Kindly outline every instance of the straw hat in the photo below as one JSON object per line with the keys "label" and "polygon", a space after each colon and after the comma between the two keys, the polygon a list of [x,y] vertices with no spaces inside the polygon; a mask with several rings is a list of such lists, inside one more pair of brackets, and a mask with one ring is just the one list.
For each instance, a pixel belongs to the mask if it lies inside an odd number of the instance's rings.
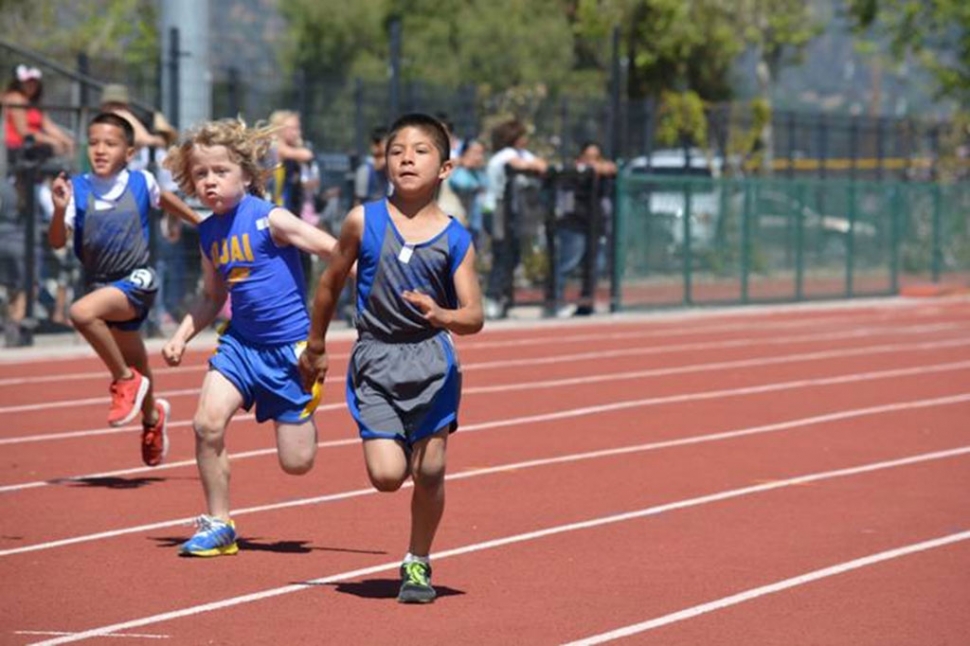
{"label": "straw hat", "polygon": [[154,112],[153,117],[152,131],[163,137],[166,141],[166,145],[171,146],[178,140],[178,132],[170,123],[161,112]]}
{"label": "straw hat", "polygon": [[129,104],[129,96],[126,86],[119,84],[108,84],[103,87],[101,98],[101,104]]}

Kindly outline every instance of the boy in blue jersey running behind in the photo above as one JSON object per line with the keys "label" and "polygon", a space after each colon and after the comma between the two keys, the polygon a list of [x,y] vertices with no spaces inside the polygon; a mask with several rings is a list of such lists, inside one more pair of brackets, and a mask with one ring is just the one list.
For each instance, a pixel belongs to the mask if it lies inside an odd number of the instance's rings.
{"label": "boy in blue jersey running behind", "polygon": [[199,223],[199,216],[171,192],[161,190],[153,175],[146,171],[129,171],[125,168],[135,153],[133,128],[127,120],[112,113],[100,113],[91,120],[88,129],[88,158],[92,172],[69,179],[63,174],[52,183],[53,215],[48,234],[51,248],[63,248],[72,232],[74,250],[84,269],[85,295],[71,304],[70,315],[74,327],[90,344],[112,375],[111,400],[108,421],[111,426],[122,426],[142,413],[142,459],[149,467],[162,463],[168,447],[166,429],[171,407],[165,399],[154,399],[146,349],[139,331],[153,304],[158,288],[155,272],[149,265],[150,209],[159,207],[192,224]]}
{"label": "boy in blue jersey running behind", "polygon": [[279,462],[285,472],[299,476],[311,470],[318,445],[313,415],[319,400],[319,390],[304,392],[296,364],[310,329],[300,250],[328,258],[337,240],[265,199],[261,160],[272,140],[272,128],[248,128],[239,119],[205,123],[169,152],[164,163],[186,195],[196,197],[214,213],[199,225],[204,287],[203,297],[184,319],[162,351],[169,365],[179,365],[189,340],[213,322],[231,292],[232,316],[210,361],[193,422],[196,439],[196,457],[207,505],[207,513],[199,517],[197,533],[179,548],[182,555],[213,556],[237,553],[236,528],[230,517],[229,488],[229,458],[224,439],[228,423],[237,410],[254,408],[257,422],[274,420]]}
{"label": "boy in blue jersey running behind", "polygon": [[355,261],[357,265],[357,337],[348,366],[347,401],[362,436],[365,462],[371,483],[378,491],[396,492],[410,476],[413,480],[409,548],[401,567],[402,581],[398,597],[401,603],[429,603],[437,596],[431,584],[430,549],[444,510],[446,451],[449,434],[457,429],[461,374],[451,334],[474,334],[484,326],[481,296],[470,234],[456,219],[443,212],[436,203],[437,188],[451,173],[450,142],[445,128],[435,119],[421,113],[402,116],[392,127],[386,142],[387,170],[393,189],[392,197],[356,206],[347,216],[329,267],[320,279],[314,301],[310,336],[299,365],[308,391],[323,381],[329,366],[324,339],[344,282]]}

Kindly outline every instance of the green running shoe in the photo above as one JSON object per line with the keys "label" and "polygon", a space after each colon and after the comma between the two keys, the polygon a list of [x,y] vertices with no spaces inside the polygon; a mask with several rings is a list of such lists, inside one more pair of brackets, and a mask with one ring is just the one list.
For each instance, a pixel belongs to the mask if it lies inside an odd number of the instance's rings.
{"label": "green running shoe", "polygon": [[431,576],[432,570],[430,564],[416,561],[402,563],[400,568],[402,583],[397,600],[401,603],[431,603],[436,597],[436,592],[431,585]]}

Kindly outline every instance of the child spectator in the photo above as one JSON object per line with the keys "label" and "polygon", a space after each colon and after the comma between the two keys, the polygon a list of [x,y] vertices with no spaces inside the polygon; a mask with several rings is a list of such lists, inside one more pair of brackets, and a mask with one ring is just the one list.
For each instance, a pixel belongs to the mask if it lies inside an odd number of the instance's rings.
{"label": "child spectator", "polygon": [[506,202],[507,166],[518,172],[546,173],[548,163],[525,148],[528,142],[528,131],[525,125],[516,118],[497,125],[492,134],[494,152],[487,165],[488,187],[483,207],[492,214],[491,240],[492,244],[492,267],[487,281],[485,311],[488,318],[505,318],[512,301],[513,281],[514,272],[520,261],[519,238],[517,228],[517,214]]}
{"label": "child spectator", "polygon": [[481,250],[481,237],[484,225],[483,216],[483,202],[488,184],[488,178],[485,169],[485,147],[479,140],[469,139],[463,144],[455,167],[448,179],[447,183],[461,201],[466,218],[466,226],[471,234],[477,250]]}
{"label": "child spectator", "polygon": [[372,130],[370,138],[370,153],[355,171],[354,194],[354,205],[361,204],[368,201],[378,200],[386,196],[388,191],[388,183],[386,171],[385,142],[386,130],[382,127],[377,127]]}

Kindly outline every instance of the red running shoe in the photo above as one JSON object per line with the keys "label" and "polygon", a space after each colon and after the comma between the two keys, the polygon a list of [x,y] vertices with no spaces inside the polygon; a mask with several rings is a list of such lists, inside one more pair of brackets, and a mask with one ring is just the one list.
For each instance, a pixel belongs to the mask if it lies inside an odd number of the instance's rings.
{"label": "red running shoe", "polygon": [[139,414],[142,404],[150,386],[150,380],[131,367],[132,379],[113,381],[110,388],[111,402],[108,418],[108,424],[115,427],[125,425],[132,420]]}
{"label": "red running shoe", "polygon": [[158,414],[158,418],[155,424],[151,426],[143,425],[142,440],[142,459],[145,464],[152,467],[160,465],[163,461],[168,451],[169,444],[167,434],[167,425],[170,414],[170,403],[164,399],[155,399],[155,408]]}

